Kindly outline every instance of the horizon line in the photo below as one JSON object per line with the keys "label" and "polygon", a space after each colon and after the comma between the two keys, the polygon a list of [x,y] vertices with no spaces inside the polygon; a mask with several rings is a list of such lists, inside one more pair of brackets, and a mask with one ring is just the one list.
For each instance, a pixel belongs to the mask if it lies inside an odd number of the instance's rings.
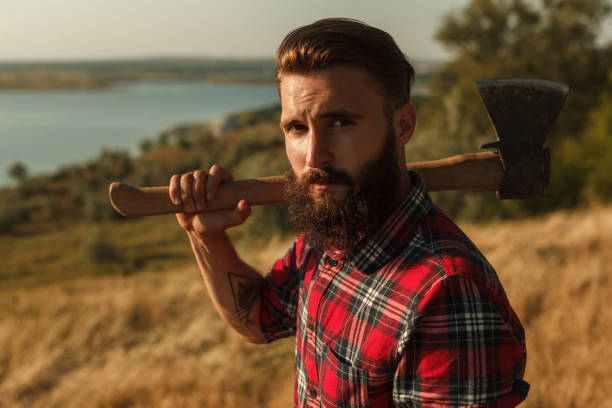
{"label": "horizon line", "polygon": [[[218,55],[206,55],[186,54],[182,55],[152,54],[153,55],[115,56],[106,56],[102,57],[94,56],[72,57],[50,57],[42,58],[10,59],[0,58],[0,65],[39,64],[57,64],[80,63],[113,62],[160,60],[205,60],[228,61],[274,61],[274,55],[262,56]],[[423,63],[443,63],[448,62],[453,58],[433,57],[413,57],[407,56],[410,62]]]}

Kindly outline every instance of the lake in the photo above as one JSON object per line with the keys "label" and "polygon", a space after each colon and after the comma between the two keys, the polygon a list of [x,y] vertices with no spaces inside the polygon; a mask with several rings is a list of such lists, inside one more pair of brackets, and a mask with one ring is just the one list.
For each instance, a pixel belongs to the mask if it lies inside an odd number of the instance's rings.
{"label": "lake", "polygon": [[25,164],[31,174],[52,171],[65,164],[84,161],[97,156],[102,148],[118,148],[137,153],[139,142],[146,138],[152,138],[168,127],[183,123],[201,123],[233,112],[266,106],[279,103],[276,86],[272,84],[217,84],[198,82],[129,82],[108,89],[77,91],[0,91],[0,186],[8,183],[7,169],[12,163],[19,161]]}

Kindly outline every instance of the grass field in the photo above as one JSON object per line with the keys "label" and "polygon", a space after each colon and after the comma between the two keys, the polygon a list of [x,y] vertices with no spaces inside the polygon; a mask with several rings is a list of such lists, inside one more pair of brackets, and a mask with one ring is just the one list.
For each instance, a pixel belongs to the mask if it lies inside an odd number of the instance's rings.
{"label": "grass field", "polygon": [[[19,236],[0,239],[3,250],[3,269],[15,272],[1,276],[0,304],[0,407],[283,407],[292,406],[293,382],[293,338],[265,346],[246,345],[219,319],[206,294],[182,233],[170,216],[119,224],[103,232],[119,249],[124,244],[135,270],[108,263],[110,273],[98,264],[90,274],[79,245],[90,235],[91,227],[67,225],[35,236],[22,231]],[[612,206],[572,212],[558,212],[541,218],[484,225],[460,224],[493,263],[527,332],[528,358],[526,378],[532,386],[524,407],[612,407],[608,392],[612,387],[612,313],[607,304],[612,287]],[[289,242],[272,241],[262,248],[240,248],[244,258],[264,270],[285,251]],[[19,268],[29,271],[22,277]],[[66,273],[66,267],[78,272]]]}

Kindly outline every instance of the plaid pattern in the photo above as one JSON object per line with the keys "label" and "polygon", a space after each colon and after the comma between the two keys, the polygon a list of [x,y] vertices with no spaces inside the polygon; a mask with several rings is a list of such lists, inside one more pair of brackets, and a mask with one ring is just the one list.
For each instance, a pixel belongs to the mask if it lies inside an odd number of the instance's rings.
{"label": "plaid pattern", "polygon": [[347,252],[332,250],[321,252],[307,246],[299,236],[285,257],[277,261],[267,276],[262,290],[261,327],[268,342],[296,334],[296,372],[295,405],[299,407],[502,407],[515,406],[526,397],[529,385],[522,380],[526,359],[524,332],[491,265],[454,223],[432,204],[417,173],[411,173],[414,187],[406,200],[373,237],[357,249]]}

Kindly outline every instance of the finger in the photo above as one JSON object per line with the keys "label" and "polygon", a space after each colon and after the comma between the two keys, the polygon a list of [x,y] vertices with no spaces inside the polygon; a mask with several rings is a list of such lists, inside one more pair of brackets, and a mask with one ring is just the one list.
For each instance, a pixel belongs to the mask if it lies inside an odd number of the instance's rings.
{"label": "finger", "polygon": [[185,212],[195,212],[195,206],[193,198],[193,173],[187,173],[182,175],[180,180],[181,194],[181,198],[183,203],[183,207]]}
{"label": "finger", "polygon": [[194,180],[193,185],[193,195],[195,203],[196,209],[198,211],[204,210],[206,207],[206,182],[208,174],[202,170],[198,170],[193,173]]}
{"label": "finger", "polygon": [[172,202],[176,205],[180,205],[182,204],[180,188],[180,177],[177,173],[171,177],[170,181],[169,190],[169,195]]}
{"label": "finger", "polygon": [[235,226],[243,224],[249,216],[251,212],[251,209],[246,200],[242,199],[232,211],[232,220],[233,222],[231,226]]}
{"label": "finger", "polygon": [[206,196],[207,200],[213,199],[216,195],[220,184],[225,181],[229,181],[234,178],[222,167],[218,165],[213,165],[209,172],[209,176],[206,183]]}
{"label": "finger", "polygon": [[250,207],[245,200],[241,200],[235,208],[230,210],[219,210],[207,212],[202,212],[197,214],[194,220],[194,229],[199,234],[211,234],[221,232],[227,229],[244,223],[251,213]]}

